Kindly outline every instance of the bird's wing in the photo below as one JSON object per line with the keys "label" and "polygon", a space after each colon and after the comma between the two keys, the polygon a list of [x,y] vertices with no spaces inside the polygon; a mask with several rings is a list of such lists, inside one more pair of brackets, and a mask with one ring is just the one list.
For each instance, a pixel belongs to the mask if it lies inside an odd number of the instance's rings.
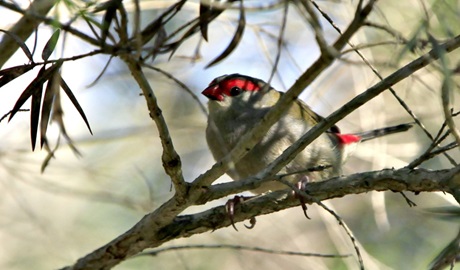
{"label": "bird's wing", "polygon": [[[290,109],[290,113],[299,117],[299,118],[306,119],[310,120],[311,123],[315,123],[315,124],[323,120],[325,118],[318,114],[313,111],[310,107],[301,100],[298,99]],[[340,133],[340,129],[335,125],[328,130],[328,132],[336,133]]]}

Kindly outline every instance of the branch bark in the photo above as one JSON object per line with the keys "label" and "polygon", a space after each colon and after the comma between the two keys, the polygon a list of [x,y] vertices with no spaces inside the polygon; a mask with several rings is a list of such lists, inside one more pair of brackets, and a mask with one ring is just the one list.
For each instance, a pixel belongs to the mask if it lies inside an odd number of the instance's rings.
{"label": "branch bark", "polygon": [[[19,37],[21,40],[26,41],[33,32],[38,26],[42,22],[40,20],[28,15],[29,14],[36,14],[40,16],[45,16],[51,9],[55,5],[56,1],[52,0],[34,0],[31,4],[27,10],[24,15],[9,31]],[[14,40],[5,35],[0,44],[0,50],[1,54],[0,61],[0,68],[5,64],[8,59],[15,53],[19,46]]]}
{"label": "branch bark", "polygon": [[188,184],[186,183],[182,174],[181,163],[180,157],[175,150],[172,139],[170,135],[169,130],[160,108],[153,90],[147,80],[138,61],[131,55],[123,57],[136,81],[141,88],[146,101],[150,116],[154,121],[157,127],[158,132],[159,132],[163,150],[162,158],[163,166],[166,172],[171,178],[171,180],[175,188],[175,198],[178,204],[185,205],[186,195],[188,188]]}
{"label": "branch bark", "polygon": [[[408,191],[417,193],[441,191],[451,193],[460,188],[460,165],[451,169],[433,171],[422,169],[409,169],[405,168],[397,170],[391,169],[386,169],[379,171],[367,172],[333,178],[325,181],[309,183],[306,191],[312,198],[306,198],[305,202],[311,204],[316,201],[320,201],[373,191],[386,191],[399,192]],[[159,231],[159,239],[168,241],[175,238],[188,237],[195,234],[230,226],[230,222],[225,211],[225,206],[219,206],[197,214],[191,215],[178,216],[172,223]],[[277,191],[245,201],[238,206],[234,218],[235,222],[243,221],[256,216],[268,214],[299,205],[298,199],[289,195],[293,192],[289,190]],[[224,189],[230,185],[238,182],[216,185],[215,190]]]}
{"label": "branch bark", "polygon": [[[63,268],[63,270],[92,269],[109,269],[115,265],[147,248],[157,247],[164,243],[173,239],[186,237],[230,226],[231,224],[224,206],[220,206],[192,215],[185,215],[169,218],[170,222],[165,223],[163,210],[171,207],[172,199],[156,211],[146,216],[134,227],[110,243],[80,259],[75,265]],[[362,173],[334,178],[321,182],[309,183],[306,192],[312,197],[304,201],[310,204],[316,201],[321,201],[345,196],[373,191],[390,191],[397,192],[408,191],[418,193],[440,191],[452,193],[460,189],[460,165],[450,169],[431,171],[423,169],[409,169],[405,168],[397,170],[391,169]],[[269,193],[246,201],[237,206],[234,218],[235,222],[243,221],[256,216],[268,214],[296,206],[300,203],[297,198],[291,196],[291,190],[288,189]],[[237,186],[238,182],[227,184],[216,185],[215,190],[233,184]]]}

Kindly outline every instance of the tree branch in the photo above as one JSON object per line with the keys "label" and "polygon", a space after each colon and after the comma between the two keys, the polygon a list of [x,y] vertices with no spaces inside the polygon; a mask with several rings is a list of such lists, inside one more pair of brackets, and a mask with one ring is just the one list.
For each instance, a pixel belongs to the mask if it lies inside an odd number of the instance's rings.
{"label": "tree branch", "polygon": [[[262,172],[250,178],[235,182],[214,185],[210,185],[228,169],[230,163],[244,156],[266,133],[305,88],[333,63],[349,40],[364,24],[376,1],[369,0],[366,5],[360,0],[357,6],[354,19],[340,37],[331,46],[325,42],[319,21],[312,9],[310,1],[300,1],[312,17],[312,25],[316,35],[321,54],[311,67],[304,72],[290,89],[251,132],[245,135],[231,153],[198,178],[191,184],[186,183],[182,174],[181,160],[173,145],[167,125],[154,93],[141,68],[142,62],[141,56],[139,18],[136,18],[135,42],[128,35],[126,10],[122,9],[121,28],[115,28],[121,31],[120,43],[115,46],[106,45],[101,49],[88,54],[107,53],[120,56],[126,63],[136,81],[142,90],[151,117],[154,121],[158,130],[163,149],[162,162],[166,172],[170,177],[176,192],[174,196],[153,212],[146,215],[129,230],[109,243],[80,259],[75,264],[63,269],[108,269],[148,248],[157,247],[168,241],[226,227],[231,224],[224,206],[216,207],[197,214],[178,216],[191,205],[202,204],[232,194],[256,188],[266,181],[280,177],[275,174],[317,137],[341,119],[384,91],[440,57],[439,51],[448,53],[460,46],[460,36],[453,38],[395,72],[349,102],[344,106],[319,123],[288,149]],[[306,192],[310,196],[304,200],[308,203],[317,203],[324,200],[372,191],[400,191],[423,192],[442,191],[454,194],[460,189],[460,166],[455,166],[451,169],[435,171],[407,168],[396,170],[390,169],[334,178],[326,181],[308,184]],[[298,199],[291,196],[291,189],[286,190],[273,192],[248,200],[236,206],[234,221],[238,222],[257,216],[271,213],[299,205]],[[50,24],[56,21],[45,17],[47,12],[37,12],[30,14],[14,5],[12,9],[24,14],[23,19],[35,18],[32,30],[18,24],[14,25],[30,34],[23,37],[25,41],[40,21]],[[59,27],[72,33],[91,44],[100,46],[99,40],[88,36],[66,25],[58,23]],[[195,18],[195,27],[186,32],[182,40],[172,43],[178,46],[199,29]],[[178,48],[164,44],[165,51],[154,49],[163,52]],[[32,5],[40,2],[51,3],[47,0],[36,0]],[[12,5],[0,0],[0,6]],[[167,38],[175,37],[176,31]],[[179,9],[171,11],[174,16]],[[210,17],[209,22],[218,16]],[[153,25],[162,20],[155,20]],[[444,151],[451,148],[440,148]],[[135,44],[139,46],[129,46]]]}
{"label": "tree branch", "polygon": [[188,190],[188,185],[185,181],[182,174],[181,163],[180,157],[175,150],[173,144],[168,127],[157,102],[156,97],[145,76],[139,63],[133,56],[130,55],[123,58],[127,64],[134,78],[141,88],[146,101],[150,116],[155,122],[160,135],[163,151],[162,158],[163,166],[166,172],[171,178],[171,180],[175,188],[176,193],[174,197],[178,204],[185,204],[186,197],[185,197]]}
{"label": "tree branch", "polygon": [[[38,26],[41,22],[41,20],[36,19],[31,16],[28,16],[28,14],[37,14],[41,16],[45,16],[57,2],[53,0],[34,0],[31,4],[27,10],[23,13],[24,15],[9,31],[17,36],[24,41],[28,39],[29,37]],[[0,68],[5,64],[16,51],[20,47],[17,43],[6,35],[5,34],[0,44],[0,50],[1,54],[0,61]]]}
{"label": "tree branch", "polygon": [[[325,181],[309,183],[306,191],[312,198],[305,201],[310,204],[317,200],[320,201],[373,191],[391,191],[395,192],[410,191],[415,193],[440,191],[451,192],[456,189],[460,188],[460,165],[451,169],[432,171],[421,169],[412,170],[405,168],[397,170],[387,169],[379,171],[367,172],[333,178]],[[197,214],[178,216],[173,222],[158,232],[158,238],[165,242],[176,238],[187,237],[200,233],[230,226],[231,222],[227,217],[225,206],[219,206]],[[268,214],[300,205],[298,199],[291,195],[291,189],[268,193],[243,202],[236,207],[234,222],[244,221],[256,216]],[[237,182],[214,185],[213,191],[218,192],[218,190],[227,188],[232,184],[239,184]]]}
{"label": "tree branch", "polygon": [[[440,57],[438,48],[433,50],[411,62],[402,68],[393,73],[361,94],[357,96],[330,115],[318,123],[306,133],[295,143],[288,148],[274,161],[261,172],[259,174],[244,180],[239,181],[241,190],[237,189],[235,193],[256,188],[265,182],[271,180],[276,173],[287,164],[315,139],[333,125],[358,108],[390,87],[411,75]],[[445,51],[450,52],[456,49],[460,46],[460,35],[439,46]],[[229,194],[236,190],[228,190]]]}
{"label": "tree branch", "polygon": [[[339,109],[323,120],[316,125],[310,130],[295,144],[285,151],[297,150],[291,154],[295,155],[301,151],[318,136],[324,132],[334,124],[345,117],[347,115],[395,84],[406,78],[420,69],[426,66],[440,57],[439,50],[433,49],[428,53],[416,59],[378,83],[361,94],[354,98]],[[439,46],[445,51],[450,52],[456,49],[460,46],[460,35]],[[277,166],[283,166],[287,163],[281,163]],[[311,139],[306,139],[311,136]],[[302,145],[300,148],[298,144]]]}
{"label": "tree branch", "polygon": [[[186,237],[230,226],[231,222],[224,206],[220,206],[192,215],[184,215],[175,217],[171,215],[166,219],[164,217],[166,209],[170,209],[174,204],[174,200],[170,200],[154,212],[145,216],[136,226],[108,244],[82,258],[73,266],[62,268],[66,270],[87,269],[109,269],[113,266],[147,248],[157,247],[164,243],[173,239]],[[415,193],[440,191],[451,192],[460,188],[460,165],[451,169],[432,171],[421,169],[387,169],[379,171],[360,173],[352,175],[333,178],[329,180],[308,184],[306,192],[310,195],[310,199],[306,198],[305,202],[310,204],[316,202],[341,197],[352,194],[358,194],[373,191],[391,191],[395,192],[410,191]],[[239,222],[256,216],[268,214],[300,205],[298,199],[291,195],[291,189],[268,193],[243,202],[236,207],[234,221]],[[231,184],[239,184],[235,181],[234,183],[214,185],[214,192]]]}

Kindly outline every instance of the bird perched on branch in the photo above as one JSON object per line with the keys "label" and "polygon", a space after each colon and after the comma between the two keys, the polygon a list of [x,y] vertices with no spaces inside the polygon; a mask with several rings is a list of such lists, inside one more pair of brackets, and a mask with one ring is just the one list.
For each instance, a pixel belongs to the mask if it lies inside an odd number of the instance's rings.
{"label": "bird perched on branch", "polygon": [[[208,98],[209,115],[206,136],[208,145],[215,159],[219,160],[229,153],[243,135],[251,130],[256,123],[274,106],[283,93],[276,90],[262,80],[238,74],[222,75],[213,80],[206,89],[201,93]],[[256,174],[282,154],[284,150],[290,146],[323,118],[311,110],[309,106],[300,100],[296,100],[281,117],[279,121],[272,126],[262,140],[227,172],[233,180],[240,180]],[[407,124],[400,125],[366,132],[351,134],[341,134],[337,126],[332,127],[309,145],[286,166],[280,173],[293,173],[303,171],[309,168],[322,167],[326,169],[312,172],[309,176],[311,181],[317,181],[340,175],[342,165],[348,154],[347,149],[357,143],[393,133],[406,131],[413,125]],[[256,190],[255,193],[285,188],[287,187],[277,182],[271,182]]]}
{"label": "bird perched on branch", "polygon": [[[202,94],[208,98],[209,113],[206,134],[207,143],[215,159],[220,160],[233,149],[243,135],[251,130],[276,103],[283,94],[272,87],[262,80],[239,74],[232,74],[218,77],[212,81]],[[311,168],[323,168],[302,174],[309,181],[318,181],[337,176],[341,173],[342,165],[348,154],[350,147],[360,142],[389,134],[406,131],[411,128],[412,124],[401,124],[401,125],[353,134],[342,134],[337,126],[333,126],[326,132],[321,135],[309,145],[281,170],[279,174],[290,174],[286,180],[294,184],[298,182],[301,177],[295,172],[304,172]],[[239,161],[235,161],[227,172],[233,180],[240,180],[256,174],[265,168],[303,135],[323,118],[314,112],[302,100],[295,100],[277,122],[271,127],[263,138],[243,157]],[[287,189],[285,185],[277,181],[271,181],[263,184],[251,192],[260,193],[270,190]]]}

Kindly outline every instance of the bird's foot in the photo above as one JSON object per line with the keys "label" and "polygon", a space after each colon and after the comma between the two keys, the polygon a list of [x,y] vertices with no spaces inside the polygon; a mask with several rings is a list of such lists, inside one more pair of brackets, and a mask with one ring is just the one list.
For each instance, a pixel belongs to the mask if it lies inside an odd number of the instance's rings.
{"label": "bird's foot", "polygon": [[[238,230],[235,225],[234,220],[235,206],[253,197],[251,196],[241,196],[237,195],[232,199],[228,200],[226,204],[225,205],[227,214],[230,219],[232,227],[237,231],[239,231]],[[255,226],[256,222],[255,216],[250,219],[250,225],[244,225],[247,229],[251,229]]]}
{"label": "bird's foot", "polygon": [[[297,191],[293,191],[293,196],[297,198],[298,198],[299,201],[305,216],[307,219],[311,219],[310,218],[307,213],[307,207],[305,202],[305,198],[301,193],[300,195]],[[301,191],[305,191],[306,187],[306,185],[310,182],[308,176],[305,175],[300,178],[300,179],[296,184],[296,188]]]}

